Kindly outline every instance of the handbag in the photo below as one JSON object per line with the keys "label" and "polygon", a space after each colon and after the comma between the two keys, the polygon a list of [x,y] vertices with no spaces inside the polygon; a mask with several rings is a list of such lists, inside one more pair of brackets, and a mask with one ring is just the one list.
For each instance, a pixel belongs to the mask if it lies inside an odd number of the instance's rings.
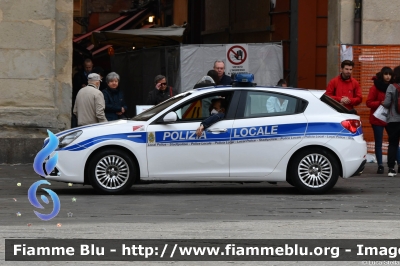
{"label": "handbag", "polygon": [[388,115],[389,111],[388,109],[381,105],[377,108],[377,109],[373,114],[376,118],[384,122],[387,122]]}

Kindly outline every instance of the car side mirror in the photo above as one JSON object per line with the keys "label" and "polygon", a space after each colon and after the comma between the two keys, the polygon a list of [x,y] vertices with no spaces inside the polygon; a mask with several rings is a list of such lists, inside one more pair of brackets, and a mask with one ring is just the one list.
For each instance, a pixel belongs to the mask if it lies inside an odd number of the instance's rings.
{"label": "car side mirror", "polygon": [[166,122],[173,122],[177,121],[177,114],[174,112],[169,112],[168,114],[164,116],[163,121]]}

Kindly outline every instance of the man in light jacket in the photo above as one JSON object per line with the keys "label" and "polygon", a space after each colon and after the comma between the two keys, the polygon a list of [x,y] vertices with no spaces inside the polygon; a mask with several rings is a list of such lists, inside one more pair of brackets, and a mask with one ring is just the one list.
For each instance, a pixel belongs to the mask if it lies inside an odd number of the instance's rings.
{"label": "man in light jacket", "polygon": [[96,123],[103,122],[107,122],[105,115],[105,101],[102,93],[99,89],[101,79],[98,74],[93,73],[88,75],[88,84],[85,88],[80,89],[77,95],[74,107],[73,112],[78,118],[78,126],[81,126]]}

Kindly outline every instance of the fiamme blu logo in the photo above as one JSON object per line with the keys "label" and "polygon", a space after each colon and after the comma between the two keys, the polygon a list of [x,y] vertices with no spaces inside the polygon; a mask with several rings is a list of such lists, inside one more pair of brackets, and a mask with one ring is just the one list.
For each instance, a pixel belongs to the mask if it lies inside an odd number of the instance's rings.
{"label": "fiamme blu logo", "polygon": [[[46,176],[53,171],[58,161],[58,153],[54,151],[56,150],[59,144],[58,138],[51,132],[47,130],[49,137],[49,143],[35,156],[33,167],[36,173],[43,177]],[[46,188],[41,188],[50,196],[53,203],[53,210],[48,214],[44,214],[37,211],[34,211],[38,218],[47,221],[52,219],[57,216],[60,210],[60,201],[58,196],[55,192],[51,190]],[[44,208],[37,198],[37,191],[39,186],[44,184],[51,185],[48,181],[44,180],[40,180],[32,184],[28,191],[28,198],[31,204],[35,207],[39,209],[44,209]],[[41,199],[45,204],[49,204],[49,199],[45,195],[41,195]]]}

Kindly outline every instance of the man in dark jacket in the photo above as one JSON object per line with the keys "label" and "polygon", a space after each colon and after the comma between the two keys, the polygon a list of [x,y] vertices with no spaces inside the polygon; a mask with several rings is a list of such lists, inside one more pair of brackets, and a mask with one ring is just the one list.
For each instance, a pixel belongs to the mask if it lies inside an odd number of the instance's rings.
{"label": "man in dark jacket", "polygon": [[88,76],[91,72],[92,74],[93,67],[93,63],[91,59],[86,59],[83,64],[83,70],[76,73],[73,78],[73,90],[72,101],[73,101],[72,105],[74,105],[75,100],[76,96],[80,89],[87,86],[88,84]]}
{"label": "man in dark jacket", "polygon": [[231,85],[232,81],[230,76],[226,75],[225,74],[225,64],[223,61],[217,60],[214,64],[214,69],[218,74],[218,76],[219,80],[215,82],[219,85]]}
{"label": "man in dark jacket", "polygon": [[151,105],[156,105],[168,99],[177,94],[178,94],[172,87],[168,86],[167,85],[166,77],[162,75],[157,75],[155,78],[154,82],[155,84],[155,88],[149,92],[146,104]]}

